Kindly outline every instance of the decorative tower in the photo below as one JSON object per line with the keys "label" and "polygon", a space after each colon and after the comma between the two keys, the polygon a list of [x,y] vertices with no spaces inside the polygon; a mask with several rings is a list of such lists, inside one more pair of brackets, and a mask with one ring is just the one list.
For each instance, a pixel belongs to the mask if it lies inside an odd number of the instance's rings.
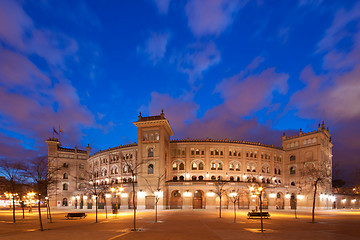
{"label": "decorative tower", "polygon": [[[138,186],[144,186],[145,189],[139,189],[137,190],[149,192],[149,189],[156,191],[159,185],[163,192],[165,181],[169,179],[169,173],[166,172],[166,167],[169,161],[170,147],[170,137],[174,134],[168,121],[165,117],[163,110],[160,115],[144,117],[139,114],[138,121],[133,123],[138,129],[138,144],[137,163],[141,164],[138,169],[138,177],[137,175]],[[150,204],[145,201],[145,204]]]}

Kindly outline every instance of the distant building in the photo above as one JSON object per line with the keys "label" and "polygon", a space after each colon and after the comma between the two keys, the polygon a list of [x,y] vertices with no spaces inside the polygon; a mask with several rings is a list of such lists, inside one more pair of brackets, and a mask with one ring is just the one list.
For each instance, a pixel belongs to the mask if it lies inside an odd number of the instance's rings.
{"label": "distant building", "polygon": [[[222,207],[232,206],[228,194],[235,190],[240,196],[238,203],[238,208],[247,208],[258,205],[258,200],[250,191],[248,187],[260,185],[265,186],[263,207],[281,209],[295,207],[295,203],[300,207],[308,207],[312,205],[313,192],[305,177],[301,173],[303,168],[308,164],[312,164],[316,166],[325,166],[331,175],[332,165],[332,144],[329,132],[323,123],[316,131],[305,133],[300,130],[299,135],[288,137],[284,135],[282,139],[282,147],[241,141],[206,139],[193,139],[169,140],[174,133],[163,112],[157,116],[144,117],[140,115],[134,124],[138,129],[138,143],[110,148],[90,155],[90,146],[86,150],[63,148],[58,140],[54,138],[46,140],[49,147],[49,167],[53,166],[62,167],[57,174],[58,183],[55,187],[49,190],[49,195],[52,205],[88,208],[93,207],[94,198],[92,190],[94,184],[108,190],[99,198],[100,206],[103,206],[105,196],[108,204],[116,205],[121,208],[130,208],[132,196],[131,182],[136,181],[136,193],[138,208],[153,209],[155,199],[154,195],[155,189],[161,196],[159,203],[164,208],[211,208],[219,205],[219,198],[216,194],[216,182],[220,180],[226,182],[224,189],[228,192],[222,198]],[[319,187],[317,205],[324,208],[330,208],[335,207],[336,201],[331,188],[331,181]],[[133,165],[140,164],[136,171],[137,175],[133,178],[126,163]],[[110,192],[111,186],[117,189],[121,188],[121,192]]]}

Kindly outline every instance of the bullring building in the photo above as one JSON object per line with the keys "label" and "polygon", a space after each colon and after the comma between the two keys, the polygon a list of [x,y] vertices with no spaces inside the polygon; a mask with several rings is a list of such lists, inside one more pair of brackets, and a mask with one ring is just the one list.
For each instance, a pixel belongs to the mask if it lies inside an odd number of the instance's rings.
{"label": "bullring building", "polygon": [[[160,197],[159,204],[163,209],[200,208],[214,208],[219,206],[219,182],[223,183],[223,192],[221,200],[223,208],[232,207],[230,193],[236,192],[239,199],[235,206],[246,209],[258,205],[258,199],[251,190],[251,186],[263,186],[263,208],[276,209],[284,209],[298,207],[311,207],[313,196],[311,180],[305,175],[303,170],[308,163],[317,166],[325,166],[331,174],[332,164],[332,144],[330,134],[323,123],[314,131],[306,133],[300,132],[294,136],[282,136],[282,146],[278,147],[271,145],[242,141],[211,139],[189,139],[170,140],[174,134],[169,122],[162,111],[161,115],[144,117],[140,114],[137,121],[133,123],[138,129],[138,142],[130,145],[122,145],[95,153],[91,155],[89,146],[84,149],[62,147],[57,138],[51,138],[47,139],[49,169],[58,168],[56,174],[56,183],[47,190],[52,205],[60,207],[94,208],[95,188],[99,197],[99,207],[115,205],[120,209],[132,207],[132,195],[136,194],[137,209],[149,209],[154,208],[155,196]],[[317,207],[332,208],[336,200],[332,194],[331,181],[319,185]],[[136,186],[136,191],[131,190],[134,182]],[[131,174],[131,170],[135,170],[135,174]]]}

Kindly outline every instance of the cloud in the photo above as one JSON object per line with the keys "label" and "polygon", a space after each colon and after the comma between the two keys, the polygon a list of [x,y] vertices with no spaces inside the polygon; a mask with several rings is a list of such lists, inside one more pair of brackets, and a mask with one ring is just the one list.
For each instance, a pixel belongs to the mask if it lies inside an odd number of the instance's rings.
{"label": "cloud", "polygon": [[[0,94],[1,98],[0,105],[0,128],[6,129],[6,134],[1,133],[0,148],[6,148],[6,140],[9,140],[9,144],[20,153],[37,152],[33,150],[25,150],[29,148],[45,151],[44,140],[51,135],[51,128],[60,125],[65,134],[64,141],[78,142],[82,136],[82,129],[88,127],[97,127],[94,116],[81,102],[76,89],[72,85],[64,76],[67,69],[69,59],[77,60],[78,44],[76,40],[62,33],[37,27],[18,2],[12,1],[0,1]],[[47,70],[40,69],[33,60],[35,55],[48,65]],[[7,151],[0,151],[0,157],[14,158],[19,155],[12,154]],[[19,135],[22,140],[17,141],[6,135],[8,133]],[[29,140],[33,142],[30,147],[28,144]]]}
{"label": "cloud", "polygon": [[154,0],[154,2],[160,14],[167,14],[168,12],[169,7],[171,0]]}
{"label": "cloud", "polygon": [[151,100],[147,107],[150,115],[159,115],[162,108],[166,115],[166,117],[170,122],[171,125],[176,132],[183,132],[186,128],[186,123],[194,120],[196,116],[196,113],[199,108],[199,105],[195,103],[192,99],[192,95],[190,93],[186,93],[176,98],[173,97],[168,94],[161,94],[157,92],[151,92]]}
{"label": "cloud", "polygon": [[181,72],[188,74],[190,84],[194,85],[196,81],[202,78],[203,73],[213,66],[219,63],[221,59],[221,55],[219,51],[214,43],[210,41],[211,42],[205,43],[198,43],[189,45],[185,51],[177,57],[178,63],[178,67]]}
{"label": "cloud", "polygon": [[162,107],[174,130],[176,138],[205,138],[207,137],[221,139],[226,138],[239,140],[244,139],[252,141],[280,145],[281,139],[281,131],[272,130],[269,126],[259,123],[257,118],[254,118],[251,113],[267,108],[272,102],[274,93],[286,94],[288,75],[284,73],[277,73],[274,68],[269,68],[259,72],[258,67],[265,60],[261,57],[257,57],[242,71],[233,77],[222,80],[215,88],[214,93],[219,93],[223,99],[223,103],[211,108],[201,117],[196,116],[200,107],[194,100],[194,94],[186,93],[176,98],[166,94],[153,93],[148,108],[151,115],[158,115]]}
{"label": "cloud", "polygon": [[[311,65],[307,66],[301,73],[300,78],[305,84],[304,88],[298,91],[291,97],[289,105],[292,108],[297,109],[300,116],[308,118],[321,118],[329,119],[336,122],[360,117],[360,106],[353,104],[360,101],[360,83],[359,79],[360,69],[360,24],[356,25],[355,32],[350,35],[348,33],[349,23],[360,20],[360,4],[358,3],[353,8],[348,11],[341,9],[336,13],[332,25],[326,30],[324,38],[319,42],[317,52],[319,54],[324,54],[323,59],[323,73],[316,74]],[[346,39],[351,40],[352,44],[345,49],[337,45]]]}
{"label": "cloud", "polygon": [[209,35],[219,35],[227,29],[233,22],[240,8],[246,5],[247,1],[233,0],[191,0],[186,4],[185,9],[186,15],[188,19],[188,24],[190,28],[194,35],[198,36]]}
{"label": "cloud", "polygon": [[223,80],[216,85],[215,92],[219,92],[224,101],[223,105],[230,111],[239,116],[246,116],[253,112],[260,110],[267,106],[269,106],[272,102],[274,91],[286,95],[288,87],[287,82],[289,75],[285,73],[276,73],[275,68],[269,68],[259,73],[252,73],[263,60],[261,57],[258,57],[243,71],[232,77]]}
{"label": "cloud", "polygon": [[145,55],[148,59],[148,60],[152,61],[154,65],[155,65],[164,58],[166,51],[167,45],[170,38],[170,33],[151,33],[151,36],[145,42],[144,46],[142,47],[138,47],[138,52]]}

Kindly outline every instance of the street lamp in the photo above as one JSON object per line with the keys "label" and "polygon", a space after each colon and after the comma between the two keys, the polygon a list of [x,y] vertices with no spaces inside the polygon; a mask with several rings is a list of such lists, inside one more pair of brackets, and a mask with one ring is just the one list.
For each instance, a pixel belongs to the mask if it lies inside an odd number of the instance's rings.
{"label": "street lamp", "polygon": [[[257,188],[251,186],[250,189],[251,192],[258,196],[259,196],[260,206],[260,211],[261,227],[261,232],[263,232],[263,222],[262,205],[262,196],[263,190],[264,190],[262,186],[258,186]],[[257,212],[257,209],[256,210]]]}

